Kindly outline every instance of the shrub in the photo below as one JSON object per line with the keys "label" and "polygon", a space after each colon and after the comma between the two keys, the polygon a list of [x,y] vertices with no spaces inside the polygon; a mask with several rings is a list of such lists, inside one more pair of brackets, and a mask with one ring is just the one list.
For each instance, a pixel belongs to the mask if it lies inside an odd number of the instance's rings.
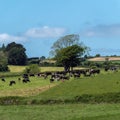
{"label": "shrub", "polygon": [[35,74],[40,72],[40,69],[38,65],[36,64],[32,64],[27,67],[26,68],[24,71],[24,73],[31,74]]}
{"label": "shrub", "polygon": [[9,71],[9,69],[7,65],[0,64],[0,72],[4,72]]}

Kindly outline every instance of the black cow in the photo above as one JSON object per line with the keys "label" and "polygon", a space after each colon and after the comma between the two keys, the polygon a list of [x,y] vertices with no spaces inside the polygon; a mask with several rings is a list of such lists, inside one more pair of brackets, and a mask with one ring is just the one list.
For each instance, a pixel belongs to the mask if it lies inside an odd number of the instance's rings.
{"label": "black cow", "polygon": [[12,86],[13,84],[17,84],[16,83],[13,79],[11,82],[10,80],[9,86]]}
{"label": "black cow", "polygon": [[0,79],[4,82],[5,82],[5,79],[4,78]]}
{"label": "black cow", "polygon": [[35,77],[35,74],[31,74],[33,73],[29,74],[30,77]]}
{"label": "black cow", "polygon": [[31,81],[27,78],[26,78],[21,81],[24,83],[30,82]]}
{"label": "black cow", "polygon": [[90,75],[93,75],[101,73],[100,72],[100,70],[98,69],[91,69],[90,71]]}
{"label": "black cow", "polygon": [[50,78],[50,82],[51,84],[54,80],[54,78]]}
{"label": "black cow", "polygon": [[23,74],[23,78],[28,78],[28,74]]}
{"label": "black cow", "polygon": [[21,78],[18,78],[18,81],[21,81]]}

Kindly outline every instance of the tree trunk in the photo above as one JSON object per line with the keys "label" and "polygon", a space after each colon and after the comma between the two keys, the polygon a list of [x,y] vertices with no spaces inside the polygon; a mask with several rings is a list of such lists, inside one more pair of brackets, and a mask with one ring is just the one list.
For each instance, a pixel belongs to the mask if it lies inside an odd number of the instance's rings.
{"label": "tree trunk", "polygon": [[71,67],[71,71],[73,71],[73,67]]}
{"label": "tree trunk", "polygon": [[70,67],[66,66],[64,66],[64,70],[65,72],[69,72],[70,71]]}

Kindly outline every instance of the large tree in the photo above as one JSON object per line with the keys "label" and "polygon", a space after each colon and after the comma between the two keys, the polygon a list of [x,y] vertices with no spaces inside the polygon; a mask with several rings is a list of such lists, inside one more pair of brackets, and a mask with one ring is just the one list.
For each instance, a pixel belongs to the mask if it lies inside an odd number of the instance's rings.
{"label": "large tree", "polygon": [[62,48],[62,49],[58,51],[55,57],[58,63],[63,65],[65,71],[69,71],[71,67],[71,70],[73,70],[73,67],[77,66],[80,62],[80,56],[83,55],[84,51],[84,48],[78,45],[74,45],[64,48]]}
{"label": "large tree", "polygon": [[72,45],[79,44],[79,35],[77,34],[69,34],[71,35],[67,35],[60,38],[55,42],[53,44],[51,48],[52,50],[50,52],[51,55],[55,56],[58,51],[63,48],[65,48]]}
{"label": "large tree", "polygon": [[27,60],[27,56],[25,52],[26,50],[23,46],[23,45],[15,43],[16,42],[13,42],[9,44],[6,46],[5,52],[7,53],[8,59],[8,64],[15,65],[25,65]]}
{"label": "large tree", "polygon": [[87,49],[88,48],[81,43],[79,43],[79,35],[73,34],[71,35],[67,35],[63,37],[62,37],[55,42],[52,47],[52,52],[55,57],[55,60],[56,58],[58,64],[62,64],[64,68],[65,71],[69,71],[71,67],[72,70],[73,68],[73,67],[77,66],[80,62],[80,58],[86,51]]}

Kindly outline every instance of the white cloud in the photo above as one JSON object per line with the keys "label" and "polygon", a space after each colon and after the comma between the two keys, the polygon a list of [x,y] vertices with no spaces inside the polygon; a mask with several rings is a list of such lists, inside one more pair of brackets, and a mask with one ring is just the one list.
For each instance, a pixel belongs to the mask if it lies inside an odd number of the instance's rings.
{"label": "white cloud", "polygon": [[25,34],[25,36],[35,38],[52,38],[59,37],[65,33],[67,31],[63,28],[59,28],[55,27],[57,28],[53,28],[46,26],[42,27],[34,28],[28,30]]}
{"label": "white cloud", "polygon": [[19,41],[23,41],[27,39],[26,38],[21,36],[22,37],[18,36],[13,36],[6,33],[2,33],[1,35],[0,33],[0,42],[8,42],[17,41],[15,42]]}
{"label": "white cloud", "polygon": [[12,41],[17,42],[23,42],[27,40],[29,40],[29,38],[52,38],[59,37],[65,33],[67,31],[63,28],[56,28],[58,27],[53,28],[46,26],[42,27],[34,28],[32,28],[28,30],[20,36],[11,35],[6,33],[0,33],[0,41],[1,43],[5,43],[14,42]]}
{"label": "white cloud", "polygon": [[120,37],[120,24],[112,24],[108,25],[98,25],[88,28],[81,32],[82,35],[86,37]]}

